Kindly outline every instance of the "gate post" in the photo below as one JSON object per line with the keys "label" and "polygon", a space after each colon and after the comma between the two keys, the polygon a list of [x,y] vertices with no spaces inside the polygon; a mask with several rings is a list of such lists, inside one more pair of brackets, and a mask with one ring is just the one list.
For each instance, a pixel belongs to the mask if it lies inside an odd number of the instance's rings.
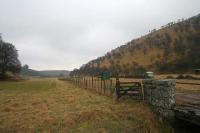
{"label": "gate post", "polygon": [[118,99],[120,96],[119,92],[120,86],[120,82],[118,77],[116,77],[116,85],[115,92],[117,96]]}
{"label": "gate post", "polygon": [[176,83],[175,80],[168,79],[164,80],[160,80],[146,79],[147,80],[143,80],[144,96],[145,100],[152,105],[154,110],[156,113],[164,118],[168,119],[168,120],[172,121],[174,120],[174,116],[175,98],[175,87]]}

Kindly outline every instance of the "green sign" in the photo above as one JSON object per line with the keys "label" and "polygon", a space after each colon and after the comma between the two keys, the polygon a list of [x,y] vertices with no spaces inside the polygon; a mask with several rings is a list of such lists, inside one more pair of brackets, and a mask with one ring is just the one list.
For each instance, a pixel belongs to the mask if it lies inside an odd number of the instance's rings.
{"label": "green sign", "polygon": [[110,78],[110,73],[106,72],[103,72],[101,75],[101,80],[109,80]]}

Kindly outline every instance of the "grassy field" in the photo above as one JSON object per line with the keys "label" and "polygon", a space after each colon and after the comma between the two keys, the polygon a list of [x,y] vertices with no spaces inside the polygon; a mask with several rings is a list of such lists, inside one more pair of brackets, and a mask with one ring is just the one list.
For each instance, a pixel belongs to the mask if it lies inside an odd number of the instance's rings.
{"label": "grassy field", "polygon": [[156,133],[169,132],[170,127],[164,123],[159,122],[155,115],[152,112],[149,106],[143,103],[126,98],[122,99],[116,104],[111,98],[104,96],[100,96],[87,90],[81,89],[68,82],[55,79],[32,79],[27,81],[15,82],[0,82],[0,132],[6,133],[19,132],[21,133],[26,132],[46,132],[52,132],[75,133],[79,132],[84,133],[145,133]]}

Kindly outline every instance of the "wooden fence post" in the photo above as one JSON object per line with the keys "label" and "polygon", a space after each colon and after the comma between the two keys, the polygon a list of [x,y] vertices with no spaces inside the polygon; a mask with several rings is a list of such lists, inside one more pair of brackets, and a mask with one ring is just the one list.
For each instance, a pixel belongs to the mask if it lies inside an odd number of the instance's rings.
{"label": "wooden fence post", "polygon": [[97,94],[99,91],[99,79],[97,77]]}
{"label": "wooden fence post", "polygon": [[86,81],[86,90],[88,87],[87,82],[87,78]]}
{"label": "wooden fence post", "polygon": [[143,102],[145,100],[144,96],[144,92],[143,83],[141,83],[142,95]]}
{"label": "wooden fence post", "polygon": [[106,84],[104,79],[103,82],[104,80],[103,84],[104,82],[104,88],[103,86],[104,90],[104,96],[105,94]]}
{"label": "wooden fence post", "polygon": [[110,81],[110,94],[112,97],[112,78]]}
{"label": "wooden fence post", "polygon": [[90,90],[90,77],[88,80],[88,87]]}
{"label": "wooden fence post", "polygon": [[93,74],[92,77],[92,90],[93,88],[94,82],[93,84],[94,80],[93,82],[94,78],[93,80]]}
{"label": "wooden fence post", "polygon": [[94,81],[95,92],[97,92],[97,85],[96,87],[97,83],[97,80],[96,79],[94,80],[95,82]]}
{"label": "wooden fence post", "polygon": [[102,89],[103,87],[102,82],[102,78],[101,80],[101,86],[100,95],[102,93]]}
{"label": "wooden fence post", "polygon": [[86,87],[85,84],[85,76],[83,79],[83,83],[84,89]]}

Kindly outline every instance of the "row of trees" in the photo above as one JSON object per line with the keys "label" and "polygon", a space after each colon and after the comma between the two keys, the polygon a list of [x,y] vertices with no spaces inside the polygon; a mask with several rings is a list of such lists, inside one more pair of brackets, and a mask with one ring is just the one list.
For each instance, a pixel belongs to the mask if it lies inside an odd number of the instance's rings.
{"label": "row of trees", "polygon": [[[104,56],[90,62],[79,69],[77,69],[71,74],[86,74],[88,75],[101,73],[103,71],[108,71],[114,75],[116,73],[127,76],[132,76],[141,74],[146,69],[142,67],[142,64],[134,64],[131,56],[138,52],[143,53],[142,58],[148,58],[148,52],[151,52],[152,49],[159,51],[159,52],[155,57],[151,58],[151,64],[148,64],[147,69],[153,70],[160,73],[177,72],[184,72],[189,71],[195,68],[200,68],[200,59],[199,61],[200,53],[200,15],[196,16],[184,21],[179,21],[179,23],[169,23],[167,27],[166,26],[162,29],[152,33],[145,36],[140,39],[136,39],[129,42],[109,52]],[[123,64],[124,55],[129,57],[131,63]],[[90,65],[94,63],[96,65]]]}
{"label": "row of trees", "polygon": [[144,73],[147,71],[146,69],[135,62],[132,62],[132,63],[124,65],[117,64],[113,64],[109,67],[103,67],[92,65],[85,65],[79,69],[74,69],[70,74],[70,76],[84,76],[88,75],[99,76],[103,73],[106,72],[111,73],[109,74],[113,77],[119,76],[120,77],[135,77],[139,78],[143,77]]}
{"label": "row of trees", "polygon": [[15,47],[15,46],[10,43],[4,42],[2,39],[1,34],[0,37],[0,79],[2,80],[6,80],[4,79],[8,78],[7,73],[10,72],[10,73],[15,74],[19,73],[21,68],[21,64],[18,58],[18,52]]}

